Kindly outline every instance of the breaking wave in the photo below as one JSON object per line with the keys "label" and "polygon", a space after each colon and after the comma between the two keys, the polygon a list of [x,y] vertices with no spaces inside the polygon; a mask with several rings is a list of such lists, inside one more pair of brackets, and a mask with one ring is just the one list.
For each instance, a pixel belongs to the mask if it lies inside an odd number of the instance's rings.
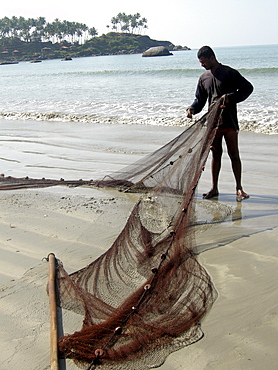
{"label": "breaking wave", "polygon": [[[184,115],[167,115],[129,116],[90,114],[79,114],[48,112],[49,113],[37,112],[0,112],[0,119],[27,121],[31,120],[34,121],[41,121],[74,122],[79,123],[79,122],[91,124],[126,124],[168,126],[188,126],[192,124],[192,120],[185,118]],[[252,113],[248,112],[239,112],[239,120],[240,130],[245,131],[268,134],[278,134],[278,123],[277,114],[259,116],[259,112],[252,111]]]}

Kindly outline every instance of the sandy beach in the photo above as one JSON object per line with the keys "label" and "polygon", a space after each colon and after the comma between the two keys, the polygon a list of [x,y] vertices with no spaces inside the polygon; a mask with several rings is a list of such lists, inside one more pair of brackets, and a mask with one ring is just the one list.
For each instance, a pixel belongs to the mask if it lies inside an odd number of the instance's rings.
{"label": "sandy beach", "polygon": [[[218,292],[218,298],[202,323],[204,338],[198,342],[171,354],[159,369],[166,370],[201,370],[206,369],[221,370],[234,369],[271,370],[277,367],[278,311],[277,280],[278,276],[278,190],[277,135],[270,136],[248,132],[240,132],[240,147],[243,164],[243,183],[251,198],[241,203],[236,203],[234,182],[226,152],[225,151],[220,179],[220,195],[217,200],[202,200],[201,194],[210,188],[210,159],[199,184],[197,198],[200,208],[209,209],[210,220],[203,219],[204,214],[200,214],[199,221],[217,220],[219,205],[231,209],[231,215],[223,222],[214,224],[197,232],[197,249],[200,253],[199,260],[210,274]],[[48,277],[48,264],[44,259],[52,251],[70,273],[87,265],[109,248],[123,227],[128,216],[138,198],[138,194],[121,193],[115,190],[103,190],[79,187],[75,188],[61,186],[50,188],[1,191],[0,196],[2,206],[0,212],[1,257],[0,266],[0,342],[1,348],[0,369],[44,370],[50,369],[49,352],[49,307],[46,289]],[[111,142],[109,154],[98,144],[96,164],[107,162],[103,168],[110,172],[113,165],[120,167],[164,144],[182,130],[176,127],[122,126],[110,125],[108,130],[100,126],[93,139],[101,141],[101,134],[107,133],[106,140]],[[82,318],[74,313],[63,310],[63,328],[65,333],[70,333],[81,328]],[[12,163],[12,176],[30,175],[14,155]],[[60,369],[74,370],[78,368],[71,360],[60,362]],[[84,171],[88,174],[90,165],[94,171],[94,161],[88,162],[86,156]],[[80,173],[70,173],[71,177],[82,175],[82,155],[79,161]],[[113,150],[121,148],[120,154],[113,156]],[[50,176],[58,176],[58,172],[52,172]],[[41,176],[40,172],[30,174]],[[2,144],[1,151],[6,151]],[[47,170],[47,162],[43,169]],[[93,154],[88,152],[88,158]],[[71,139],[75,140],[73,133]]]}

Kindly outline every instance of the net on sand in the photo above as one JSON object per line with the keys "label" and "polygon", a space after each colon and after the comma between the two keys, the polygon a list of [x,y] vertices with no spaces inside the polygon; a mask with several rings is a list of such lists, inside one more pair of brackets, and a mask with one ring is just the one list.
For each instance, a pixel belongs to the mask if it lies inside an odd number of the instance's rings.
{"label": "net on sand", "polygon": [[216,297],[216,292],[209,276],[205,270],[198,262],[194,250],[194,201],[194,194],[218,126],[221,122],[221,103],[219,100],[208,113],[173,140],[150,155],[118,172],[99,181],[94,181],[91,185],[120,187],[126,191],[142,191],[142,195],[130,215],[124,228],[111,247],[90,265],[68,276],[61,263],[58,268],[59,274],[58,285],[60,302],[63,307],[84,315],[83,326],[80,331],[61,337],[59,341],[59,350],[64,357],[71,358],[86,369],[146,369],[159,366],[171,352],[199,340],[203,335],[200,325],[201,320],[211,307]]}

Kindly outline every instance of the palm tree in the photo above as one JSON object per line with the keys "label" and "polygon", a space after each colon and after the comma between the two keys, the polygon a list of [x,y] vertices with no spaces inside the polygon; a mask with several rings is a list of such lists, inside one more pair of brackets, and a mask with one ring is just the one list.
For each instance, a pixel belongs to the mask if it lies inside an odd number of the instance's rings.
{"label": "palm tree", "polygon": [[29,42],[31,38],[30,31],[33,26],[34,23],[32,18],[26,19],[23,17],[19,17],[19,23],[20,31],[20,35],[23,40],[24,41]]}
{"label": "palm tree", "polygon": [[53,23],[47,23],[44,29],[45,33],[45,37],[49,40],[51,40],[51,38],[54,43],[55,32]]}
{"label": "palm tree", "polygon": [[147,23],[147,19],[145,18],[141,18],[141,17],[140,13],[137,13],[128,15],[125,13],[118,13],[117,17],[112,17],[111,21],[112,25],[112,29],[116,30],[117,33],[119,25],[120,31],[125,32],[134,33],[136,29],[139,34],[143,28],[147,28],[146,23]]}
{"label": "palm tree", "polygon": [[134,31],[137,27],[138,28],[140,20],[139,22],[139,20],[141,17],[140,13],[135,13],[137,14],[131,15],[130,20],[131,33],[134,33]]}
{"label": "palm tree", "polygon": [[11,26],[11,22],[9,18],[8,17],[4,17],[1,21],[2,21],[2,31],[3,37],[9,37],[10,35]]}
{"label": "palm tree", "polygon": [[81,33],[81,34],[80,38],[81,37],[80,41],[82,41],[79,43],[84,43],[88,37],[88,33],[89,29],[87,25],[83,23],[78,23],[79,29]]}
{"label": "palm tree", "polygon": [[17,17],[13,16],[10,20],[9,24],[11,36],[13,37],[17,37],[19,35],[16,33],[20,30],[19,26],[19,22]]}
{"label": "palm tree", "polygon": [[138,25],[138,30],[139,34],[143,31],[141,30],[148,28],[147,24],[146,26],[147,20],[146,18],[141,18],[143,19],[139,20]]}
{"label": "palm tree", "polygon": [[98,35],[98,31],[94,28],[96,27],[93,27],[89,29],[89,35],[93,37],[97,36]]}
{"label": "palm tree", "polygon": [[129,16],[125,15],[127,14],[123,12],[124,13],[118,13],[117,17],[115,18],[117,19],[119,24],[120,24],[120,29],[123,31],[128,30]]}
{"label": "palm tree", "polygon": [[34,20],[34,25],[32,30],[31,39],[33,41],[39,41],[41,42],[45,36],[45,32],[44,28],[46,23],[46,21],[44,17],[40,17]]}

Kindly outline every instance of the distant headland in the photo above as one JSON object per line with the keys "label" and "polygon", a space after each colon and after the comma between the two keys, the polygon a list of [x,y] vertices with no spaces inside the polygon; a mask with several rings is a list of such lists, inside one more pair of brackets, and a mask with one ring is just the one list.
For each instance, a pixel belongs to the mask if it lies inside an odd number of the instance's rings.
{"label": "distant headland", "polygon": [[140,33],[147,28],[147,22],[146,18],[142,18],[140,14],[128,15],[121,13],[111,19],[111,26],[105,26],[113,30],[98,37],[98,32],[94,27],[90,28],[83,24],[75,22],[61,21],[57,19],[51,23],[47,23],[44,17],[40,17],[36,19],[26,19],[22,17],[14,17],[10,18],[6,17],[0,19],[0,64],[15,63],[21,61],[35,61],[60,58],[64,60],[69,60],[73,58],[103,55],[113,55],[142,53],[152,47],[162,46],[166,48],[170,51],[177,50],[190,50],[188,46],[175,45],[169,41],[160,41],[152,39],[148,36]]}
{"label": "distant headland", "polygon": [[53,43],[50,41],[46,42],[36,41],[32,41],[28,42],[17,39],[10,39],[4,43],[2,39],[0,39],[0,62],[29,61],[35,60],[58,59],[56,58],[65,59],[103,55],[110,55],[131,54],[142,53],[151,47],[162,46],[166,47],[169,51],[180,50],[191,50],[186,46],[175,45],[169,41],[160,41],[152,39],[148,36],[114,32],[110,32],[91,39],[82,44],[71,43],[64,41]]}

